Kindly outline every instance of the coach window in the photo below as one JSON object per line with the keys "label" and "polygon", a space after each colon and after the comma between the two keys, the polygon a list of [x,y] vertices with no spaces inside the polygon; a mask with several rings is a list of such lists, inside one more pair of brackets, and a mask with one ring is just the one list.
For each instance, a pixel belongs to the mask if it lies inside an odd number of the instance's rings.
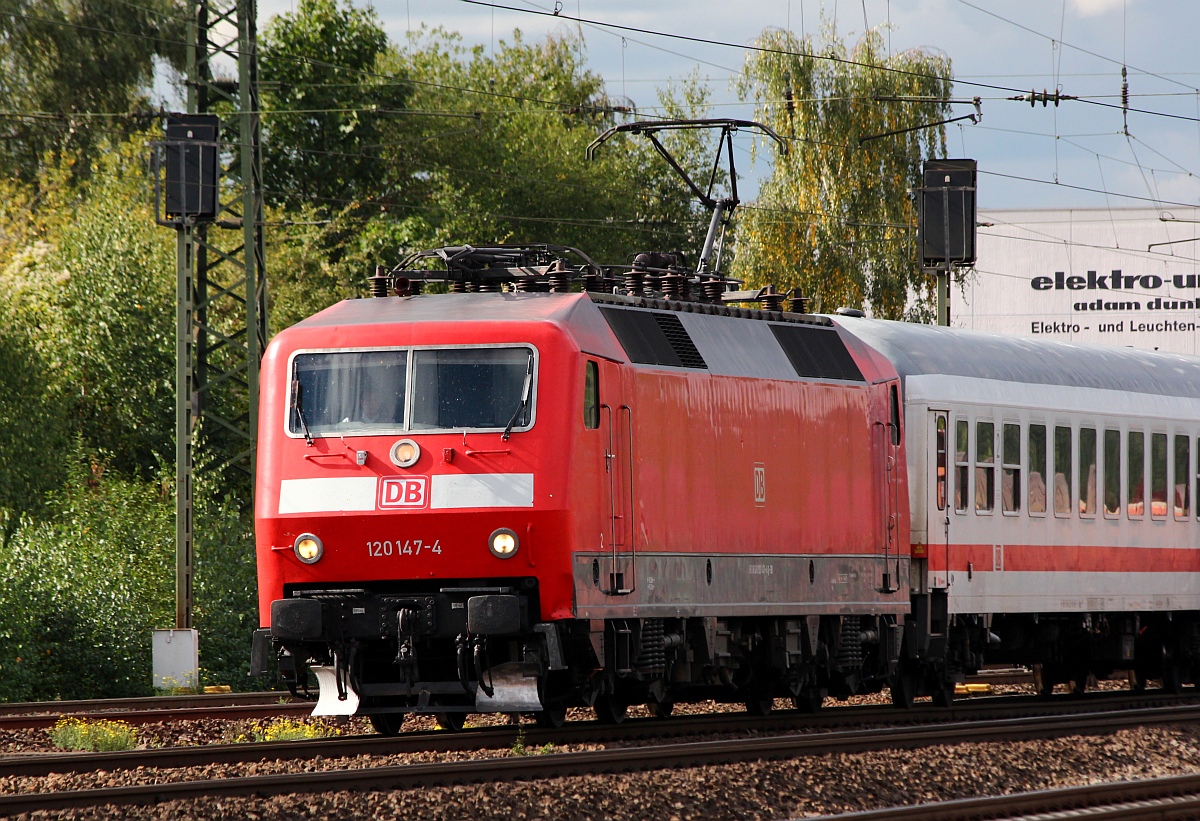
{"label": "coach window", "polygon": [[1161,519],[1167,516],[1167,489],[1168,481],[1167,458],[1167,435],[1162,433],[1153,433],[1151,439],[1151,512],[1152,518]]}
{"label": "coach window", "polygon": [[1121,505],[1120,501],[1121,475],[1120,430],[1104,430],[1104,441],[1103,467],[1104,475],[1104,512],[1107,517],[1114,517],[1119,516]]}
{"label": "coach window", "polygon": [[1045,478],[1046,474],[1047,444],[1046,425],[1029,425],[1029,505],[1028,510],[1031,515],[1044,515],[1046,511],[1046,502],[1047,496]]}
{"label": "coach window", "polygon": [[1081,428],[1079,434],[1079,488],[1078,507],[1080,514],[1086,517],[1094,517],[1097,510],[1097,443],[1096,430],[1092,428]]}
{"label": "coach window", "polygon": [[1133,518],[1141,518],[1144,514],[1144,433],[1140,431],[1129,431],[1127,438],[1127,483],[1125,496],[1127,505],[1128,517]]}
{"label": "coach window", "polygon": [[[1196,469],[1196,478],[1197,482],[1196,487],[1196,492],[1200,492],[1200,440],[1197,440],[1196,455],[1197,460]],[[1197,505],[1197,518],[1200,519],[1200,505]]]}
{"label": "coach window", "polygon": [[1003,428],[1001,460],[1003,472],[1001,485],[1002,511],[1006,514],[1019,513],[1021,502],[1020,435],[1021,430],[1019,424],[1005,423]]}
{"label": "coach window", "polygon": [[947,482],[947,420],[945,414],[937,414],[936,419],[936,493],[937,509],[942,510],[946,509]]}
{"label": "coach window", "polygon": [[1072,499],[1071,481],[1072,475],[1071,468],[1072,432],[1071,428],[1057,425],[1054,429],[1054,509],[1056,516],[1067,516],[1071,515]]}
{"label": "coach window", "polygon": [[1174,439],[1174,470],[1173,503],[1175,518],[1179,520],[1186,520],[1190,515],[1190,479],[1191,471],[1190,448],[1190,438],[1186,435],[1176,435]]}
{"label": "coach window", "polygon": [[956,469],[955,492],[955,511],[959,513],[965,513],[967,508],[969,467],[968,458],[968,448],[969,440],[967,420],[956,420]]}
{"label": "coach window", "polygon": [[995,473],[994,460],[995,441],[994,422],[977,422],[976,436],[975,507],[977,512],[990,513],[994,510],[994,479]]}
{"label": "coach window", "polygon": [[599,425],[598,374],[598,362],[588,360],[585,365],[584,422],[586,429],[597,429]]}

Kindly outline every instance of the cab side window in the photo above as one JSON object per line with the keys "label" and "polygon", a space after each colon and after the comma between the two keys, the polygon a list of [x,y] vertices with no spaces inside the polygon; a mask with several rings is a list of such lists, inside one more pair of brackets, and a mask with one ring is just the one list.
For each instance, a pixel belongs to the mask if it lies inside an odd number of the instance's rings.
{"label": "cab side window", "polygon": [[588,360],[585,365],[584,404],[584,424],[586,429],[595,429],[599,428],[600,413],[598,391],[598,364],[594,361]]}

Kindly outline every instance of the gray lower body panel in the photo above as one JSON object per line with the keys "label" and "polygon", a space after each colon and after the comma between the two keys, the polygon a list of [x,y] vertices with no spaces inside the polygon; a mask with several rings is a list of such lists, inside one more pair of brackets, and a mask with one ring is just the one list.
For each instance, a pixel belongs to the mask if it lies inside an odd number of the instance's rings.
{"label": "gray lower body panel", "polygon": [[902,614],[909,611],[909,557],[848,555],[713,554],[639,553],[635,556],[596,552],[575,554],[573,564],[576,618],[657,618],[715,616],[778,616],[832,614]]}

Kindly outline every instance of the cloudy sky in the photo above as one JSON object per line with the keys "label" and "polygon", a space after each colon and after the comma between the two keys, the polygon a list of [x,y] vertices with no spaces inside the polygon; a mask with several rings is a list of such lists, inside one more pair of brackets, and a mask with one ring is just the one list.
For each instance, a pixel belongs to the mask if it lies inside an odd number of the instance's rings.
{"label": "cloudy sky", "polygon": [[[562,0],[554,17],[555,0],[495,0],[495,7],[458,0],[387,0],[373,5],[394,43],[403,43],[408,31],[435,25],[460,33],[466,42],[492,48],[518,27],[529,41],[566,29],[582,29],[589,66],[605,78],[610,95],[629,97],[642,111],[652,111],[656,87],[698,69],[713,91],[713,116],[751,118],[754,111],[730,90],[730,80],[743,66],[746,46],[767,27],[789,27],[797,33],[814,32],[822,15],[834,19],[845,38],[859,37],[865,27],[890,26],[886,36],[893,51],[916,48],[945,53],[953,60],[956,98],[983,97],[981,123],[948,126],[949,155],[979,161],[979,202],[984,208],[1175,206],[1200,203],[1200,54],[1194,41],[1200,29],[1200,3],[1195,0],[623,0]],[[1085,99],[1063,102],[1057,109],[1004,99],[1028,89],[1055,91]],[[259,28],[275,13],[293,10],[295,0],[259,0]],[[1122,65],[1128,70],[1129,95],[1128,132],[1121,107]],[[748,154],[742,146],[738,170],[750,173]],[[679,35],[733,45],[706,44],[663,35]],[[955,115],[970,113],[970,106],[955,106]]]}

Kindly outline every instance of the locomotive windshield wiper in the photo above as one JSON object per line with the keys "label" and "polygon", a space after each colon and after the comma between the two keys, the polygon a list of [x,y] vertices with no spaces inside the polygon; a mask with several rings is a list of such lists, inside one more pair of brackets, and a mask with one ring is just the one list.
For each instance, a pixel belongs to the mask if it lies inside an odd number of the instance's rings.
{"label": "locomotive windshield wiper", "polygon": [[527,369],[522,390],[521,400],[516,410],[507,425],[502,436],[502,440],[506,441],[510,438],[511,432],[517,420],[526,408],[530,397],[534,358],[531,350],[528,358]]}
{"label": "locomotive windshield wiper", "polygon": [[307,445],[311,447],[314,444],[302,410],[302,385],[299,379],[293,379],[291,387],[291,405],[295,412],[303,430]]}

